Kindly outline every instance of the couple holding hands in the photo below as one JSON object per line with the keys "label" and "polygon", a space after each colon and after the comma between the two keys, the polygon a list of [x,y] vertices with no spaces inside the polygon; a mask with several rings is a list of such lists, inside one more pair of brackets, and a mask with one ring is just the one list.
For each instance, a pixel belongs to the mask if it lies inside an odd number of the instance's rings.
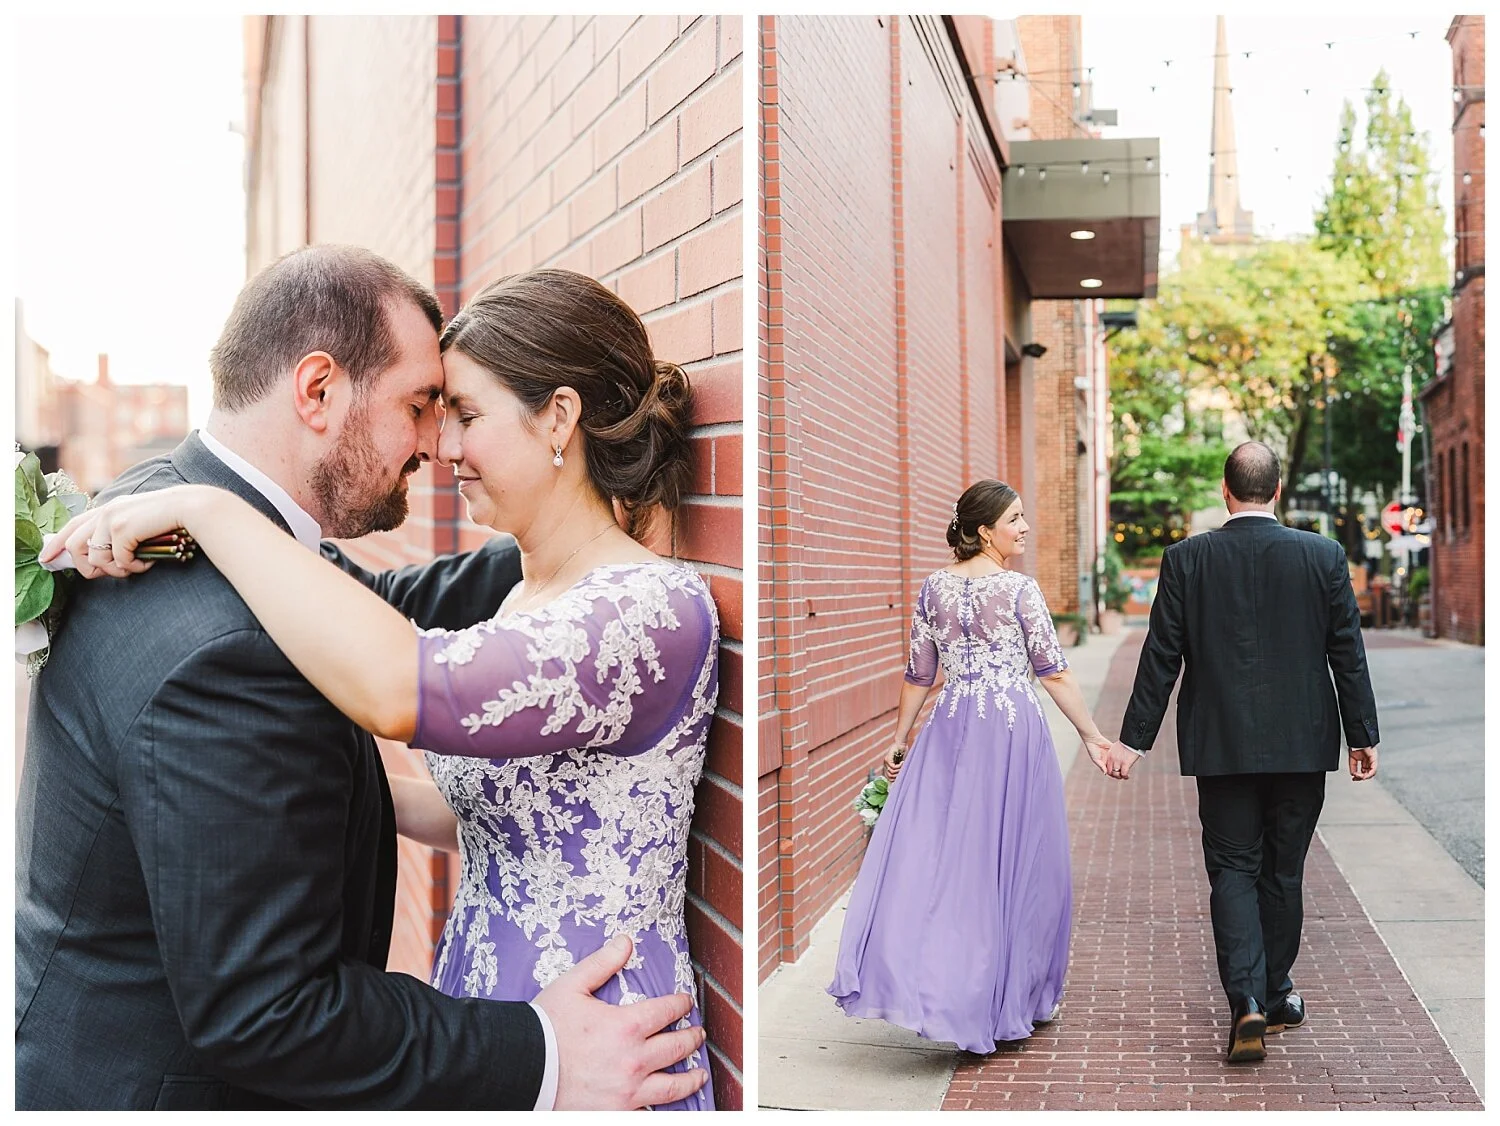
{"label": "couple holding hands", "polygon": [[[1037,582],[1014,568],[1029,529],[1019,496],[1001,481],[978,481],[959,498],[947,534],[955,562],[927,577],[917,600],[893,746],[883,766],[892,786],[851,893],[830,992],[849,1016],[880,1018],[982,1055],[1060,1017],[1073,909],[1062,771],[1034,683],[1040,683],[1077,731],[1091,760],[1105,775],[1122,782],[1155,741],[1181,672],[1176,731],[1181,773],[1196,780],[1219,978],[1227,1000],[1226,1059],[1236,1064],[1265,1058],[1265,1035],[1304,1024],[1308,1011],[1290,976],[1301,941],[1303,866],[1323,803],[1326,773],[1339,768],[1341,734],[1348,744],[1348,772],[1357,781],[1375,776],[1379,738],[1375,704],[1346,557],[1337,542],[1282,526],[1273,513],[1281,488],[1279,459],[1261,442],[1245,442],[1227,458],[1221,490],[1230,515],[1221,528],[1167,547],[1129,704],[1118,741],[1102,735],[1073,679]],[[908,740],[940,669],[945,679],[930,718],[908,750]]]}

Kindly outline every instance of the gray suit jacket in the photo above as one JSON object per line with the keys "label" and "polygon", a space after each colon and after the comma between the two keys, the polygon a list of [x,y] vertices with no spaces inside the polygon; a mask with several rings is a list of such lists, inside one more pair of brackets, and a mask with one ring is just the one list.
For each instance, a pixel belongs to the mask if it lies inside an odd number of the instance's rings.
{"label": "gray suit jacket", "polygon": [[1260,517],[1246,516],[1168,547],[1163,555],[1158,587],[1131,697],[1122,725],[1121,741],[1139,751],[1149,750],[1155,740],[1180,670],[1184,673],[1176,711],[1180,771],[1186,776],[1329,771],[1339,767],[1341,729],[1351,748],[1379,743],[1377,714],[1345,552],[1337,542]]}
{"label": "gray suit jacket", "polygon": [[[540,1087],[545,1049],[539,1021],[528,1005],[445,997],[413,977],[383,971],[391,936],[396,866],[394,820],[389,789],[373,739],[336,711],[291,665],[207,558],[184,565],[161,564],[142,577],[77,584],[47,665],[35,682],[17,814],[16,887],[16,1103],[18,1108],[453,1107],[531,1109]],[[456,627],[486,618],[520,576],[515,543],[499,539],[477,552],[383,575],[369,575],[326,544],[323,552],[422,625]],[[285,528],[273,505],[210,453],[193,434],[173,453],[128,470],[104,496],[193,482],[225,487]]]}

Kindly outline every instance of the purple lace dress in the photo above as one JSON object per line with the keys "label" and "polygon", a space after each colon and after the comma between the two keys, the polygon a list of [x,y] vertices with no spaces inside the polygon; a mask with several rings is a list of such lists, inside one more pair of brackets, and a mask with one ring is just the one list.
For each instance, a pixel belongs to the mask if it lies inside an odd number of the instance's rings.
{"label": "purple lace dress", "polygon": [[1037,582],[1020,572],[1002,572],[971,578],[940,570],[925,580],[913,617],[906,681],[931,686],[940,665],[946,679],[927,722],[917,738],[872,833],[848,906],[830,992],[849,1016],[880,1018],[981,1055],[995,1050],[996,1042],[1025,1039],[1061,999],[1067,963],[1071,915],[1071,883],[1062,778],[1049,730],[1031,674],[1049,675],[1068,667]]}
{"label": "purple lace dress", "polygon": [[[676,992],[695,993],[684,922],[687,837],[718,688],[718,621],[707,586],[695,572],[668,562],[600,566],[552,603],[536,610],[508,615],[504,606],[493,619],[460,631],[421,630],[418,721],[412,745],[424,749],[431,775],[458,817],[461,873],[455,904],[437,949],[432,984],[449,995],[524,1002],[618,932],[632,935],[636,944],[633,960],[595,995],[620,1005]],[[714,1109],[710,1085],[697,1095],[663,1109]],[[708,1065],[701,1050],[675,1070]],[[702,1024],[698,1006],[678,1027]]]}

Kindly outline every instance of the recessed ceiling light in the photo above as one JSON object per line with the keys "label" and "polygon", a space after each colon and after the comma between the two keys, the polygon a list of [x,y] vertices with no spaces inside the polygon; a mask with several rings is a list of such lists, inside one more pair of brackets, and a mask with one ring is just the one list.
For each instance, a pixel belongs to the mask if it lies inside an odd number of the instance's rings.
{"label": "recessed ceiling light", "polygon": [[1079,283],[1081,287],[1090,289],[1102,287],[1103,283],[1101,279],[1093,278],[1085,278]]}
{"label": "recessed ceiling light", "polygon": [[1075,230],[1070,233],[1071,239],[1083,241],[1094,239],[1096,236],[1095,232],[1090,230]]}

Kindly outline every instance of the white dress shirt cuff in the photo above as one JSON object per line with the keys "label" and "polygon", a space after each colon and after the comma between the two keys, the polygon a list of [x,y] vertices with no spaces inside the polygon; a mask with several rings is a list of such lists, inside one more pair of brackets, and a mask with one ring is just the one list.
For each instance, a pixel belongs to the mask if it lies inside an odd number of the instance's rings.
{"label": "white dress shirt cuff", "polygon": [[547,1014],[533,1002],[531,1006],[538,1017],[543,1031],[545,1046],[545,1064],[543,1077],[534,1111],[550,1111],[554,1109],[558,1086],[558,1052],[555,1034]]}
{"label": "white dress shirt cuff", "polygon": [[1145,752],[1136,749],[1121,742],[1120,745],[1125,749],[1138,756],[1143,756]]}

